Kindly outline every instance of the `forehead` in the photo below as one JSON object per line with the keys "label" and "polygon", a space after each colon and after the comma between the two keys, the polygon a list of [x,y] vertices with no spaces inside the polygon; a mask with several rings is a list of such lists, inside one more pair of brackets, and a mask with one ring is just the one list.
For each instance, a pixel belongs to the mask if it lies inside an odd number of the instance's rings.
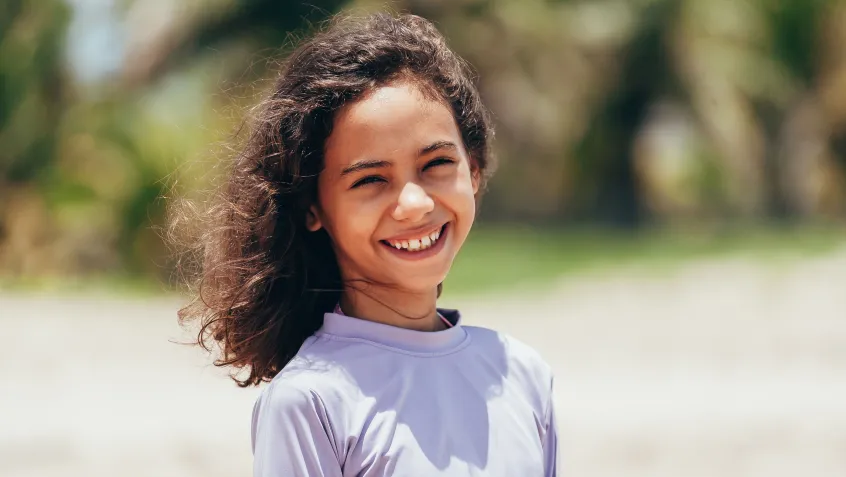
{"label": "forehead", "polygon": [[451,110],[445,103],[426,98],[415,86],[405,83],[398,83],[380,87],[370,92],[361,99],[340,109],[335,117],[332,132],[324,146],[327,166],[344,164],[365,156],[376,159],[388,159],[399,154],[416,154],[420,148],[438,140],[451,141],[460,145],[460,134]]}

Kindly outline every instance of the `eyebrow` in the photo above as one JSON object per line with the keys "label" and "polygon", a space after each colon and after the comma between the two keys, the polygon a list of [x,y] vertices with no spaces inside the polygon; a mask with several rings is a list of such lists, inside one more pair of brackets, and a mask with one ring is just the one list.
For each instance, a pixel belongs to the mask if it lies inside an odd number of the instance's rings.
{"label": "eyebrow", "polygon": [[419,155],[422,156],[429,153],[439,149],[457,149],[457,145],[452,142],[448,141],[437,141],[419,150]]}
{"label": "eyebrow", "polygon": [[[391,167],[393,163],[383,160],[368,159],[356,162],[344,168],[341,172],[342,177],[364,170]],[[440,149],[457,149],[457,146],[453,142],[447,141],[437,141],[420,149],[419,157]]]}
{"label": "eyebrow", "polygon": [[344,168],[341,172],[342,177],[350,174],[364,170],[370,169],[390,167],[392,165],[390,162],[382,160],[362,160]]}

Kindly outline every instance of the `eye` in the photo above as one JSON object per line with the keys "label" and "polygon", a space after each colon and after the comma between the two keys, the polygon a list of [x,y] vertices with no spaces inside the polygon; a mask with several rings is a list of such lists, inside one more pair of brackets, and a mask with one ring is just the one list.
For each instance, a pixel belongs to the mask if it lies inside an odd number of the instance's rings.
{"label": "eye", "polygon": [[383,178],[378,176],[367,176],[361,179],[360,179],[354,183],[351,187],[352,189],[360,187],[365,185],[377,183],[386,181]]}
{"label": "eye", "polygon": [[425,165],[423,169],[424,171],[433,167],[450,164],[453,164],[455,161],[449,158],[441,157],[442,158],[437,158],[429,162]]}

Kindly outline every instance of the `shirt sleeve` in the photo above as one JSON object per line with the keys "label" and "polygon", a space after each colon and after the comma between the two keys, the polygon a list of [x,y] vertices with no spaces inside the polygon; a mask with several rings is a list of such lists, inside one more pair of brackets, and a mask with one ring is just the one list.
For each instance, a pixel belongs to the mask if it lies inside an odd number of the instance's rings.
{"label": "shirt sleeve", "polygon": [[557,433],[557,426],[555,417],[554,404],[552,393],[550,393],[548,408],[544,425],[545,431],[543,441],[544,463],[544,477],[557,477],[558,444]]}
{"label": "shirt sleeve", "polygon": [[314,391],[300,389],[283,382],[275,382],[257,399],[253,410],[252,425],[253,477],[342,477],[342,471],[331,434],[331,428],[325,408],[320,398]]}

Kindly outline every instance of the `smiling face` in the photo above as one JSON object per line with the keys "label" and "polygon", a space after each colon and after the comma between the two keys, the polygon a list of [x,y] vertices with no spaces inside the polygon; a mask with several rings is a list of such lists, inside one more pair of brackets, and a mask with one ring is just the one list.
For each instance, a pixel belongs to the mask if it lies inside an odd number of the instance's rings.
{"label": "smiling face", "polygon": [[342,276],[345,281],[358,279],[411,292],[431,292],[446,276],[457,253],[466,238],[475,217],[475,197],[479,183],[479,171],[473,167],[450,108],[444,103],[428,99],[414,86],[405,82],[397,82],[372,90],[358,101],[342,108],[335,116],[332,132],[324,147],[324,168],[318,179],[318,203],[312,207],[307,226],[312,232],[324,228],[332,239]]}

